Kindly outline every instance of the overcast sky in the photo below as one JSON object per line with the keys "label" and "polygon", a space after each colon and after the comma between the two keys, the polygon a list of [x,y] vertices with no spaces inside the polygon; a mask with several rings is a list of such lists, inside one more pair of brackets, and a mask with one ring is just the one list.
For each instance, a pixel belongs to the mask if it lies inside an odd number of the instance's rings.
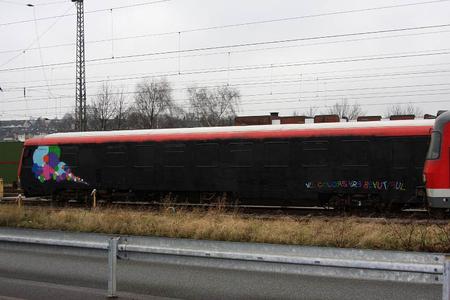
{"label": "overcast sky", "polygon": [[[304,114],[313,106],[319,112],[338,101],[345,99],[351,103],[359,103],[367,115],[384,114],[391,104],[412,103],[426,113],[435,114],[438,109],[450,109],[450,0],[439,1],[403,0],[352,1],[348,0],[335,1],[225,0],[170,0],[166,1],[144,0],[85,0],[86,68],[88,101],[97,94],[102,83],[107,81],[125,91],[129,103],[133,103],[133,92],[138,82],[164,76],[172,83],[176,103],[188,110],[186,88],[193,85],[212,87],[227,84],[238,89],[242,96],[238,115],[255,115],[278,111],[283,115]],[[0,88],[0,119],[27,119],[31,117],[59,118],[74,108],[76,14],[75,5],[69,0],[0,0]]]}

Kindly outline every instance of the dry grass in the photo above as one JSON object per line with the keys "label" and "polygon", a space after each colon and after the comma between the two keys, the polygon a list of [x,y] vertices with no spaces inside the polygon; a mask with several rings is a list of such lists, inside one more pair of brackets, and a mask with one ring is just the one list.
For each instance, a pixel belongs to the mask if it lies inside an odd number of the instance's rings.
{"label": "dry grass", "polygon": [[118,209],[99,209],[90,211],[81,209],[69,208],[56,210],[47,208],[19,208],[15,206],[2,205],[0,209],[0,226],[42,229],[54,229],[70,231],[159,236],[170,237],[230,241],[253,242],[320,246],[417,251],[442,252],[450,252],[450,224],[443,225],[429,224],[403,224],[393,223],[388,220],[384,222],[374,222],[353,217],[349,218],[313,218],[305,217],[301,218],[281,217],[269,220],[242,216],[237,213],[228,213],[220,209],[188,211],[171,209],[170,207],[163,208],[159,211],[142,211]]}

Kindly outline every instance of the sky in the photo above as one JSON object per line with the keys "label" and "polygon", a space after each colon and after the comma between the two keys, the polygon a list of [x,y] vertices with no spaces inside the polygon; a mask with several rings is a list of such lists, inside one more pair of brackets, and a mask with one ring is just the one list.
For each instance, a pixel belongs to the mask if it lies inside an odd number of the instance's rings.
{"label": "sky", "polygon": [[[385,115],[392,105],[413,105],[424,113],[436,114],[438,110],[450,108],[450,0],[388,0],[364,1],[350,0],[332,1],[276,0],[85,0],[86,75],[88,103],[98,94],[102,85],[107,82],[116,89],[124,91],[128,103],[132,104],[136,85],[143,81],[165,78],[171,83],[175,103],[184,109],[189,110],[187,88],[192,86],[213,88],[228,85],[239,90],[241,95],[238,115],[262,115],[278,111],[280,115],[307,114],[312,107],[315,113],[324,112],[335,103],[345,100],[352,104],[359,104],[366,115]],[[0,0],[0,119],[61,118],[65,113],[74,111],[75,99],[76,8],[70,0]]]}

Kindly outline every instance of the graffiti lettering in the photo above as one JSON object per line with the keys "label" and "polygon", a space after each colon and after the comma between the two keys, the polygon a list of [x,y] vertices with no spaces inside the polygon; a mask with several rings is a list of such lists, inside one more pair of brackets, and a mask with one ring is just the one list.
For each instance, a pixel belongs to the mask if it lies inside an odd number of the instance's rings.
{"label": "graffiti lettering", "polygon": [[324,188],[333,189],[338,188],[353,189],[374,190],[381,191],[386,190],[406,191],[406,184],[401,181],[371,181],[349,180],[342,180],[340,181],[320,181],[312,182],[310,181],[305,183],[306,189],[326,189]]}

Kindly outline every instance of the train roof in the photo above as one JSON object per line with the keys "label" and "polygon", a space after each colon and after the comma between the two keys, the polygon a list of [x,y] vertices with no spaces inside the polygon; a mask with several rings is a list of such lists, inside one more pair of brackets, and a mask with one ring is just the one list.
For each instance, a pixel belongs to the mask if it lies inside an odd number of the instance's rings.
{"label": "train roof", "polygon": [[30,139],[24,143],[29,146],[36,145],[70,144],[91,143],[113,143],[117,142],[174,141],[203,140],[228,139],[252,139],[327,136],[420,136],[429,135],[434,123],[433,119],[429,120],[409,120],[387,121],[353,122],[300,124],[244,126],[210,127],[133,130],[109,131],[81,132],[57,133]]}

